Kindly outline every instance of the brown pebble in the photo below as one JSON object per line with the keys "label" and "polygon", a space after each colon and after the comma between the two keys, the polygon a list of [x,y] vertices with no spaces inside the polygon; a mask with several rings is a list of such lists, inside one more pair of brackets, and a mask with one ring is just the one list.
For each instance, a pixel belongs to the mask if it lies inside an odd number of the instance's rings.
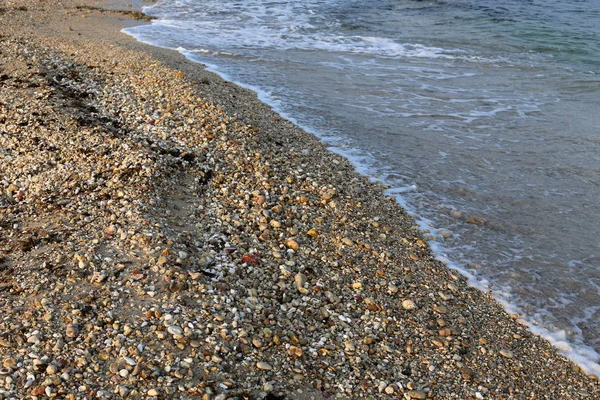
{"label": "brown pebble", "polygon": [[347,246],[353,246],[353,244],[354,244],[352,240],[348,238],[343,238],[342,241],[343,244]]}
{"label": "brown pebble", "polygon": [[503,356],[507,358],[513,358],[513,353],[509,350],[503,349],[498,352]]}
{"label": "brown pebble", "polygon": [[295,240],[290,238],[285,241],[285,245],[289,248],[295,251],[298,250],[299,246],[299,245]]}
{"label": "brown pebble", "polygon": [[410,398],[417,399],[426,399],[426,395],[424,392],[415,390],[412,390],[407,393]]}
{"label": "brown pebble", "polygon": [[271,365],[265,362],[257,362],[256,366],[257,366],[258,369],[265,370],[271,370],[273,369]]}
{"label": "brown pebble", "polygon": [[412,310],[417,308],[416,304],[411,300],[406,300],[402,301],[402,307],[406,310]]}
{"label": "brown pebble", "polygon": [[46,386],[40,385],[36,386],[35,386],[31,392],[31,395],[34,396],[40,396],[45,394]]}
{"label": "brown pebble", "polygon": [[445,328],[438,331],[439,336],[444,337],[451,336],[451,330],[447,328]]}
{"label": "brown pebble", "polygon": [[460,372],[462,379],[466,381],[470,381],[472,380],[474,375],[472,371],[468,368],[463,366],[463,367],[460,368]]}
{"label": "brown pebble", "polygon": [[161,255],[162,256],[159,256],[156,263],[157,263],[157,265],[161,266],[167,263],[167,258],[165,256]]}
{"label": "brown pebble", "polygon": [[319,236],[319,232],[318,231],[314,229],[309,229],[311,230],[307,231],[307,235],[312,236],[310,237],[315,237]]}
{"label": "brown pebble", "polygon": [[76,324],[70,324],[68,325],[67,325],[65,333],[67,337],[72,338],[76,338],[79,334],[79,326]]}
{"label": "brown pebble", "polygon": [[299,292],[303,294],[307,294],[309,292],[304,286],[307,281],[307,277],[303,273],[299,273],[295,275],[295,283],[297,288]]}
{"label": "brown pebble", "polygon": [[438,305],[434,305],[433,308],[434,311],[440,314],[446,314],[448,313],[448,309],[444,306]]}
{"label": "brown pebble", "polygon": [[302,349],[296,346],[290,346],[287,350],[288,355],[293,358],[297,358],[301,357],[303,353]]}

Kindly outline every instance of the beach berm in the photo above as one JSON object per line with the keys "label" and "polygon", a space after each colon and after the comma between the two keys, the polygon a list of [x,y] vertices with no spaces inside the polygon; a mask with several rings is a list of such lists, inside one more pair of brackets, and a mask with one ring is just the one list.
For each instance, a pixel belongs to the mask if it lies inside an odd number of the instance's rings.
{"label": "beach berm", "polygon": [[6,1],[0,9],[0,124],[0,398],[306,399],[340,398],[459,399],[563,399],[600,398],[600,384],[519,322],[518,316],[508,315],[492,296],[470,287],[462,276],[434,259],[410,216],[383,192],[384,188],[357,174],[346,160],[328,151],[317,139],[277,116],[249,91],[226,82],[172,51],[142,45],[118,31],[124,26],[139,22],[125,2]]}

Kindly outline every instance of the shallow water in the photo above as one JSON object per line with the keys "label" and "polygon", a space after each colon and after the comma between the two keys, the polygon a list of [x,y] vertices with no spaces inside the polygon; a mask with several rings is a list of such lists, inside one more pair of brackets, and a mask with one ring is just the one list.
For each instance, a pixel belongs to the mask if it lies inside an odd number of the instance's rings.
{"label": "shallow water", "polygon": [[349,157],[360,171],[389,184],[400,202],[417,216],[439,256],[471,276],[479,287],[496,292],[498,298],[522,314],[544,335],[563,342],[557,344],[591,371],[600,373],[597,353],[600,349],[600,224],[600,0],[528,1],[517,0],[395,1],[308,0],[296,1],[163,0],[145,11],[160,18],[151,24],[125,30],[144,42],[180,50],[191,59],[206,64],[229,79],[253,87],[274,109],[321,137],[336,151]]}

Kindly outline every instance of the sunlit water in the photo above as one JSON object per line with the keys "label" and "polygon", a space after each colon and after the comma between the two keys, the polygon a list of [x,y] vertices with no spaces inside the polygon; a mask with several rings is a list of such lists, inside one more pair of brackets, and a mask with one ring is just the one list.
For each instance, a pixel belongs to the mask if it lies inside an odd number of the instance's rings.
{"label": "sunlit water", "polygon": [[305,0],[291,1],[164,0],[145,11],[160,18],[151,24],[125,30],[140,40],[160,46],[178,49],[191,59],[206,64],[229,79],[253,87],[276,110],[322,138],[338,152],[348,156],[361,171],[392,186],[400,202],[416,215],[439,255],[468,274],[484,289],[491,290],[553,340],[567,340],[558,345],[594,373],[600,373],[596,351],[600,349],[600,92],[600,0],[462,0],[433,2],[397,0]]}

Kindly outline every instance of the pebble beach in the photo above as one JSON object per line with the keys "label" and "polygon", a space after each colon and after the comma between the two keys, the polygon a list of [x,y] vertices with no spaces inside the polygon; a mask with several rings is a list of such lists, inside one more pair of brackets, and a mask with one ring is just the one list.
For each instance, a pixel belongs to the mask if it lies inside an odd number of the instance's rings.
{"label": "pebble beach", "polygon": [[145,45],[119,32],[124,27],[147,21],[137,3],[65,0],[61,2],[8,0],[0,3],[0,186],[0,399],[44,398],[73,399],[113,398],[192,399],[600,399],[600,381],[561,355],[547,341],[531,333],[518,315],[508,315],[492,296],[470,287],[462,276],[434,258],[412,218],[390,197],[383,196],[385,188],[356,173],[350,163],[258,101],[255,94],[225,81],[175,52]]}

